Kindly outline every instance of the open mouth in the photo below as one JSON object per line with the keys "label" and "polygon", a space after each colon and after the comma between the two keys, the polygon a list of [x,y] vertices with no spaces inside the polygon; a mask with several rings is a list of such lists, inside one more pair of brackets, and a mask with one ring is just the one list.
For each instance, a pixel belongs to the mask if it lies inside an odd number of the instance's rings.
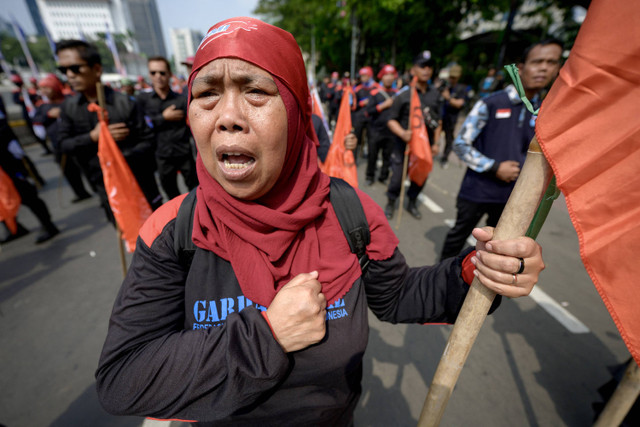
{"label": "open mouth", "polygon": [[244,154],[238,153],[224,153],[222,156],[222,161],[225,167],[225,168],[232,169],[240,170],[248,168],[255,163],[255,159],[252,157]]}

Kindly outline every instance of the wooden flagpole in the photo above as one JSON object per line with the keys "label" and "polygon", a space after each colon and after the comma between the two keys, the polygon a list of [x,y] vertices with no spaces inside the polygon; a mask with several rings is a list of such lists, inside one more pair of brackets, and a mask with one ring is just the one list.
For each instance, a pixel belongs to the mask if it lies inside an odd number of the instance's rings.
{"label": "wooden flagpole", "polygon": [[[490,308],[496,294],[480,283],[479,279],[475,278],[467,295],[450,336],[428,392],[418,424],[419,427],[433,427],[438,426],[446,408],[447,403],[470,351]],[[493,240],[503,240],[524,236],[552,177],[552,171],[540,148],[537,140],[534,136],[530,144],[527,156],[519,177],[494,232]]]}
{"label": "wooden flagpole", "polygon": [[640,369],[636,361],[632,358],[621,381],[600,415],[593,427],[602,427],[617,426],[621,425],[623,421],[640,394]]}
{"label": "wooden flagpole", "polygon": [[[117,223],[114,218],[120,257],[121,265],[124,278],[127,274],[127,268],[125,252],[124,245],[122,237],[122,232],[119,227]],[[98,104],[102,110],[103,115],[106,111],[106,106],[104,88],[101,82],[97,82],[96,85],[97,96],[98,100]]]}

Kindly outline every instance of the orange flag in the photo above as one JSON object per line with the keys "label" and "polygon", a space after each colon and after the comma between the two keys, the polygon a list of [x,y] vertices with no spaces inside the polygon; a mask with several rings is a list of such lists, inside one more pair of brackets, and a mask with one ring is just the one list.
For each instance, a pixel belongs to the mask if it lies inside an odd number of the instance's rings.
{"label": "orange flag", "polygon": [[329,149],[325,162],[320,169],[329,176],[340,178],[344,180],[352,186],[358,188],[357,168],[356,170],[355,159],[352,150],[345,149],[344,140],[347,135],[351,132],[352,127],[349,100],[353,96],[353,92],[350,86],[344,86],[340,108],[331,146]]}
{"label": "orange flag", "polygon": [[571,219],[579,237],[581,255],[584,265],[620,332],[635,361],[640,364],[640,289],[638,285],[637,256],[640,252],[640,86],[640,28],[637,21],[640,16],[640,0],[593,0],[569,57],[541,107],[536,126],[536,134],[544,153],[555,173],[558,186],[565,195]]}
{"label": "orange flag", "polygon": [[98,144],[98,156],[100,161],[105,187],[108,197],[109,203],[119,228],[122,232],[122,237],[125,242],[127,251],[131,252],[135,250],[136,242],[140,227],[152,213],[151,209],[125,159],[108,129],[108,124],[104,118],[102,109],[96,104],[89,104],[89,111],[97,112],[101,125],[100,134]]}
{"label": "orange flag", "polygon": [[409,123],[412,131],[412,135],[408,145],[409,156],[408,167],[408,175],[411,181],[419,185],[423,185],[432,169],[433,163],[429,141],[421,105],[417,92],[416,85],[417,80],[415,76],[411,84],[410,114]]}
{"label": "orange flag", "polygon": [[2,168],[0,168],[0,221],[4,221],[12,234],[17,234],[17,224],[16,217],[21,204],[21,198],[10,177],[6,174]]}

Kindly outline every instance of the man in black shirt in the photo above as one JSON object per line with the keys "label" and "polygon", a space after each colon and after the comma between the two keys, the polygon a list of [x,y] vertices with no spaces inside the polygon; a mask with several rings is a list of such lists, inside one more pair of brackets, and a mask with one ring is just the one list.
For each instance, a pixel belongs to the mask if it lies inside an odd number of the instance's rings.
{"label": "man in black shirt", "polygon": [[153,130],[156,140],[156,149],[155,153],[161,185],[168,198],[172,199],[180,194],[177,183],[177,172],[182,173],[186,186],[190,189],[196,187],[198,183],[194,158],[191,147],[190,138],[190,131],[186,123],[187,98],[172,91],[170,86],[171,70],[167,59],[159,56],[148,59],[148,68],[153,91],[139,94],[138,99],[147,123]]}
{"label": "man in black shirt", "polygon": [[[114,222],[104,185],[102,171],[97,154],[100,126],[96,113],[87,110],[89,103],[98,103],[96,84],[100,81],[102,73],[101,57],[95,47],[83,41],[77,40],[62,40],[56,46],[60,72],[66,75],[69,83],[77,94],[65,99],[61,106],[59,129],[58,137],[62,152],[75,156],[92,186],[98,194],[108,220]],[[104,87],[106,108],[109,122],[108,127],[111,134],[127,162],[150,206],[154,210],[162,204],[162,198],[155,180],[153,154],[153,135],[145,123],[137,102],[126,94],[115,92],[110,87]]]}
{"label": "man in black shirt", "polygon": [[[395,141],[391,156],[391,165],[392,173],[387,192],[388,201],[385,211],[387,218],[391,220],[395,207],[395,203],[400,193],[402,181],[402,174],[406,144],[410,141],[412,132],[409,123],[411,90],[409,86],[405,86],[394,99],[389,116],[388,127],[397,137]],[[416,87],[422,109],[432,153],[435,155],[437,151],[437,146],[436,142],[439,138],[441,127],[440,113],[442,109],[443,101],[442,95],[434,86],[429,83],[434,71],[434,63],[429,51],[425,51],[414,59],[414,63],[411,69],[411,75],[417,77]],[[417,219],[422,218],[417,206],[417,197],[424,186],[411,182],[407,195],[409,199],[407,209],[410,214]]]}

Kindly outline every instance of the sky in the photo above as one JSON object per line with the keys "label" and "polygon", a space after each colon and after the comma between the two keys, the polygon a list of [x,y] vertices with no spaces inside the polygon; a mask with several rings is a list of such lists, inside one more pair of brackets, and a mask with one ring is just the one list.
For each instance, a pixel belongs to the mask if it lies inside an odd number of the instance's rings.
{"label": "sky", "polygon": [[[251,12],[257,7],[258,0],[156,0],[164,35],[166,49],[170,52],[169,28],[191,28],[205,34],[210,27],[220,21],[231,17],[242,16],[257,16]],[[33,34],[35,29],[24,0],[0,0],[0,16],[9,21],[12,14],[27,34]]]}

